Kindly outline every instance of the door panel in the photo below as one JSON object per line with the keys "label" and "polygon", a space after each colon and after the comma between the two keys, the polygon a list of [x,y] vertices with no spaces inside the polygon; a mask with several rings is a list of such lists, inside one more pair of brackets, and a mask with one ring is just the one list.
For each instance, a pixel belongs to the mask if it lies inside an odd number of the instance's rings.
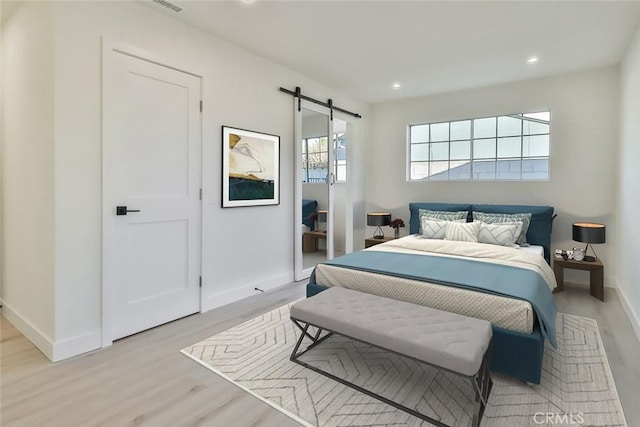
{"label": "door panel", "polygon": [[[126,82],[128,91],[127,98],[131,100],[125,106],[124,116],[130,139],[136,143],[123,145],[122,164],[124,170],[135,171],[135,175],[129,178],[129,190],[131,195],[144,196],[186,196],[189,188],[188,160],[189,150],[188,130],[189,108],[189,87],[175,85],[170,81],[157,79],[153,76],[130,73]],[[157,108],[151,113],[150,108],[161,105],[164,107]]]}
{"label": "door panel", "polygon": [[[200,78],[195,76],[117,52],[112,51],[105,66],[104,97],[103,183],[104,193],[104,258],[103,267],[109,337],[111,341],[199,311],[200,307],[199,279],[201,268],[201,209],[199,197],[201,177],[201,155]],[[116,216],[116,206],[138,211]]]}
{"label": "door panel", "polygon": [[125,277],[127,281],[124,285],[128,292],[127,300],[130,304],[142,301],[151,296],[175,294],[184,291],[188,283],[188,245],[189,237],[188,222],[184,220],[145,222],[132,223],[129,227],[132,248],[149,246],[148,250],[144,252],[138,251],[132,252],[126,260],[130,274]]}

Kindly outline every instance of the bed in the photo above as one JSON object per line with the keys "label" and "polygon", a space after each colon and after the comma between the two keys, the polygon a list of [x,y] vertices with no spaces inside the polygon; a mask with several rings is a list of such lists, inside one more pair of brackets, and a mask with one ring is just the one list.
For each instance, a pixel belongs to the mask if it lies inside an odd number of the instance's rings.
{"label": "bed", "polygon": [[[492,360],[492,370],[532,383],[539,383],[540,379],[545,339],[555,346],[555,306],[551,292],[556,285],[552,270],[549,268],[550,240],[553,218],[553,206],[484,205],[428,203],[410,203],[410,236],[382,244],[320,264],[316,268],[307,287],[307,296],[311,296],[331,286],[339,286],[489,320],[494,330],[494,354]],[[475,212],[498,214],[532,214],[526,236],[529,245],[525,248],[515,249],[475,243],[463,244],[442,240],[419,239],[415,236],[420,228],[419,214],[422,209],[437,211],[467,211],[467,221],[471,221]]]}

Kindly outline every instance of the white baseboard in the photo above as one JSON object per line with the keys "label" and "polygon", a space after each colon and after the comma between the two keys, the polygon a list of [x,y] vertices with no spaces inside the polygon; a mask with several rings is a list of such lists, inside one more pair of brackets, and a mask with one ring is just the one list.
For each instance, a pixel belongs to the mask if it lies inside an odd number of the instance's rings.
{"label": "white baseboard", "polygon": [[605,276],[604,279],[604,287],[616,289],[618,288],[617,283],[615,279],[615,276]]}
{"label": "white baseboard", "polygon": [[630,322],[639,341],[640,341],[640,316],[635,311],[631,305],[622,288],[618,285],[617,290],[622,307]]}
{"label": "white baseboard", "polygon": [[95,331],[87,333],[78,336],[55,342],[53,346],[53,360],[54,362],[72,357],[94,350],[102,348],[102,336],[101,331]]}
{"label": "white baseboard", "polygon": [[54,357],[53,344],[52,340],[30,322],[16,310],[11,307],[6,301],[2,301],[2,315],[11,323],[49,359],[49,360],[54,361]]}
{"label": "white baseboard", "polygon": [[92,332],[60,341],[54,342],[30,322],[26,318],[4,301],[2,301],[2,315],[9,321],[52,362],[56,362],[68,358],[90,351],[101,348],[101,331],[96,331]]}
{"label": "white baseboard", "polygon": [[[261,293],[254,288],[258,288],[264,291],[271,290],[288,284],[294,281],[293,272],[292,272],[256,282],[232,289],[207,295],[203,295],[201,307],[201,312],[205,312],[240,300]],[[206,289],[206,279],[204,279],[203,290]]]}

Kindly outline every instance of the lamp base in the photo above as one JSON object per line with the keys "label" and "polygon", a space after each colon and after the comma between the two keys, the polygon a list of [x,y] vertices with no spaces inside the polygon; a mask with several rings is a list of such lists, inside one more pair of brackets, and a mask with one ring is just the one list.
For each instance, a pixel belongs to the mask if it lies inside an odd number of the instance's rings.
{"label": "lamp base", "polygon": [[373,237],[375,239],[382,239],[384,238],[384,234],[380,226],[378,226],[375,231]]}
{"label": "lamp base", "polygon": [[595,256],[591,256],[587,255],[587,252],[590,245],[588,242],[587,244],[584,251],[585,255],[583,259],[583,261],[590,262],[595,262],[597,259],[597,252],[596,254],[594,247],[593,249],[593,245],[591,245],[592,251],[593,251]]}

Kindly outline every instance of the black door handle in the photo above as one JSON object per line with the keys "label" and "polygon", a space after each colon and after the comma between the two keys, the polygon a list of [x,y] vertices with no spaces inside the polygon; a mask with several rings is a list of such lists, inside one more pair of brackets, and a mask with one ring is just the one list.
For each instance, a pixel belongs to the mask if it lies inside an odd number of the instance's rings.
{"label": "black door handle", "polygon": [[127,213],[134,212],[140,212],[140,210],[129,210],[128,211],[127,206],[117,206],[116,209],[116,215],[127,215]]}

